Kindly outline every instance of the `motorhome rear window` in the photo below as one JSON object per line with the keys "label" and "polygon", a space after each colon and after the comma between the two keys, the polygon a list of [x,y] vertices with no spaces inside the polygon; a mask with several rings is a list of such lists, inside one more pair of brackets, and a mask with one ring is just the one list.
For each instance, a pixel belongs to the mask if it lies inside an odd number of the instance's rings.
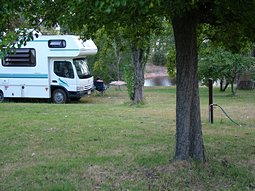
{"label": "motorhome rear window", "polygon": [[49,40],[48,43],[48,47],[51,48],[65,48],[66,46],[66,41],[64,40]]}
{"label": "motorhome rear window", "polygon": [[18,48],[14,50],[11,53],[6,55],[4,59],[2,59],[2,65],[8,67],[21,67],[19,66],[27,67],[31,67],[36,66],[36,53],[35,49],[31,48]]}

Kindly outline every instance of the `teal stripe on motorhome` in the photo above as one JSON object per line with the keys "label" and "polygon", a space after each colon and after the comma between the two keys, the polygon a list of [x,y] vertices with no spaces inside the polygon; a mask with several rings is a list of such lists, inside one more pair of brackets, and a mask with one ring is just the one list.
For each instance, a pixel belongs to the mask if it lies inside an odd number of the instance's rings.
{"label": "teal stripe on motorhome", "polygon": [[59,79],[61,85],[62,84],[65,86],[69,87],[68,83],[67,83],[59,78],[58,81]]}
{"label": "teal stripe on motorhome", "polygon": [[48,42],[48,40],[34,40],[32,41],[28,41],[31,42]]}
{"label": "teal stripe on motorhome", "polygon": [[57,49],[50,49],[50,51],[80,51],[80,49],[72,49],[60,48],[62,49],[59,48]]}
{"label": "teal stripe on motorhome", "polygon": [[0,72],[0,78],[48,78],[48,74],[6,74],[2,73],[2,75]]}

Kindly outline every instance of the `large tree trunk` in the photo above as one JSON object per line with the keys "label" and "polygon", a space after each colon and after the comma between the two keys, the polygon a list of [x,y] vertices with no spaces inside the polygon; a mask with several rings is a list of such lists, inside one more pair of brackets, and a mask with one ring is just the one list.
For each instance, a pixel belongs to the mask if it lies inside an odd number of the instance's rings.
{"label": "large tree trunk", "polygon": [[200,109],[199,89],[198,84],[197,65],[198,67],[197,48],[197,44],[196,31],[197,21],[195,16],[187,13],[180,17],[176,17],[172,20],[174,32],[175,39],[176,53],[176,66],[177,70],[176,93],[176,149],[174,159],[177,160],[186,160],[190,158],[201,161],[205,161],[204,147],[202,135],[202,131]]}
{"label": "large tree trunk", "polygon": [[132,47],[132,59],[134,66],[134,87],[132,100],[133,104],[136,104],[143,103],[144,99],[144,73],[146,60],[145,59],[145,52],[143,49],[136,47]]}

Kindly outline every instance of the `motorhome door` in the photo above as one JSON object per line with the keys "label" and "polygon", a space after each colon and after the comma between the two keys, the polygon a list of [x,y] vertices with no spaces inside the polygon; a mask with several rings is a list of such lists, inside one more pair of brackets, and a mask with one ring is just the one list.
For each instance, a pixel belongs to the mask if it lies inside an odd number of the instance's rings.
{"label": "motorhome door", "polygon": [[68,91],[76,91],[76,79],[72,62],[71,60],[57,59],[53,59],[50,61],[51,65],[51,85],[57,87],[57,86],[65,88]]}

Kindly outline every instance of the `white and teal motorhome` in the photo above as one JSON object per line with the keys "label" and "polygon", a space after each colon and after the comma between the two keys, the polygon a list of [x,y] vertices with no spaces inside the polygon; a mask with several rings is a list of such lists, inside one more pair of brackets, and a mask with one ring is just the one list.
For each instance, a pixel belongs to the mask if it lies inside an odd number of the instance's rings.
{"label": "white and teal motorhome", "polygon": [[70,99],[78,99],[85,95],[90,93],[93,89],[93,76],[90,74],[88,66],[86,62],[86,56],[97,54],[97,47],[91,39],[84,42],[76,36],[68,35],[56,35],[54,36],[40,36],[33,41],[27,42],[27,45],[16,49],[14,53],[6,55],[4,59],[0,60],[0,103],[6,98],[49,98],[55,103],[64,103]]}

